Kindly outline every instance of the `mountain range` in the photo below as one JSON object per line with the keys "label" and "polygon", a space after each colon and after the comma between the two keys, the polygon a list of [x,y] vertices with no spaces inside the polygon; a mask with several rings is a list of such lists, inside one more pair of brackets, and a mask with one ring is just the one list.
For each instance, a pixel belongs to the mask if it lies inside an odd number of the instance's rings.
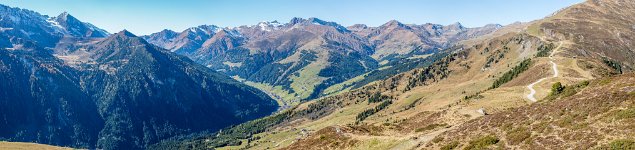
{"label": "mountain range", "polygon": [[[196,62],[245,82],[261,89],[268,91],[284,104],[291,105],[297,104],[303,100],[313,99],[330,94],[334,91],[360,86],[413,68],[409,67],[395,66],[396,63],[404,60],[413,61],[421,59],[450,47],[457,42],[493,32],[503,26],[493,24],[477,28],[467,28],[458,23],[446,26],[435,24],[416,25],[412,24],[403,24],[394,20],[378,27],[368,27],[361,24],[345,27],[337,23],[321,20],[317,18],[294,18],[287,23],[281,23],[277,21],[267,22],[261,22],[256,25],[225,28],[212,25],[204,25],[187,29],[181,32],[166,30],[142,37],[149,42],[190,58]],[[363,82],[349,80],[362,75],[367,76],[379,76]],[[394,66],[393,71],[379,77],[380,71]],[[347,81],[352,82],[343,87],[340,83]],[[328,89],[335,85],[339,87]]]}
{"label": "mountain range", "polygon": [[217,130],[228,126],[268,115],[278,109],[275,101],[259,90],[240,83],[222,74],[194,62],[189,59],[148,43],[143,39],[125,30],[114,34],[110,34],[88,23],[82,22],[65,12],[56,17],[49,17],[27,10],[0,6],[2,50],[0,52],[0,91],[2,91],[0,111],[4,120],[0,124],[0,139],[5,140],[43,143],[81,148],[124,149],[142,149],[163,139],[179,135]]}

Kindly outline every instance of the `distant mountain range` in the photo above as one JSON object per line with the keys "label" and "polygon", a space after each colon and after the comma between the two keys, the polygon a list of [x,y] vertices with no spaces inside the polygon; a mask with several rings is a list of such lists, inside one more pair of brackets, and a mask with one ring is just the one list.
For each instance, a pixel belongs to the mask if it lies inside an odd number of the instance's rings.
{"label": "distant mountain range", "polygon": [[173,136],[209,131],[214,131],[228,126],[268,115],[278,109],[275,101],[259,90],[240,83],[224,75],[169,51],[151,44],[127,31],[111,34],[88,23],[82,22],[67,13],[63,13],[56,17],[49,17],[32,11],[0,5],[0,96],[0,140],[34,142],[82,148],[127,149],[143,149],[148,145]]}
{"label": "distant mountain range", "polygon": [[[426,57],[449,48],[457,42],[494,32],[503,26],[493,24],[476,28],[467,28],[458,23],[446,26],[434,24],[415,25],[411,24],[403,24],[394,20],[378,27],[368,27],[364,25],[356,25],[345,27],[337,23],[321,20],[317,18],[295,18],[284,24],[277,21],[267,22],[261,22],[255,25],[230,28],[223,28],[212,25],[204,25],[187,29],[181,32],[166,30],[142,37],[149,42],[190,58],[194,61],[238,79],[267,91],[271,94],[285,103],[296,104],[303,100],[308,100],[327,95],[336,91],[354,87],[359,87],[367,83],[384,78],[410,69],[418,65],[398,63],[406,60],[415,62],[425,60]],[[390,70],[383,70],[394,67]]]}

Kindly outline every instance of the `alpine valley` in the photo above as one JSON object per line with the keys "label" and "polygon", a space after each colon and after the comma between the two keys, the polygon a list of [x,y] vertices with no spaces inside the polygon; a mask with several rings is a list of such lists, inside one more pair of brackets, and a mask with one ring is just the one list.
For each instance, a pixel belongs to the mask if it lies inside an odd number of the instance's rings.
{"label": "alpine valley", "polygon": [[304,101],[360,87],[368,83],[386,78],[396,74],[418,67],[424,66],[448,54],[443,50],[452,46],[459,41],[469,39],[490,33],[499,29],[501,25],[490,25],[478,28],[466,28],[458,23],[446,26],[434,24],[414,25],[403,24],[394,20],[377,27],[369,27],[360,24],[349,27],[345,27],[333,22],[324,21],[316,18],[293,18],[290,22],[283,24],[277,21],[267,22],[261,22],[256,25],[228,28],[223,28],[212,25],[204,25],[193,27],[181,32],[166,30],[143,37],[149,42],[190,58],[196,62],[223,73],[247,84],[266,91],[279,101],[280,105],[288,107],[296,105]]}
{"label": "alpine valley", "polygon": [[81,22],[66,12],[55,17],[44,16],[32,11],[4,6],[0,6],[1,45],[0,56],[0,126],[0,140],[32,142],[81,148],[126,149],[142,149],[163,139],[183,134],[198,133],[202,131],[214,131],[225,127],[271,114],[277,109],[276,102],[264,93],[196,63],[189,59],[153,45],[127,31],[110,34],[88,23]]}
{"label": "alpine valley", "polygon": [[588,0],[560,10],[539,20],[502,25],[494,24],[470,28],[457,23],[448,25],[430,24],[406,24],[393,20],[376,27],[359,24],[346,27],[337,23],[314,18],[294,18],[286,23],[273,21],[235,27],[202,25],[181,31],[165,30],[148,35],[138,36],[126,30],[113,34],[65,13],[52,17],[28,10],[0,5],[0,142],[0,149],[59,149],[76,148],[99,149],[286,149],[290,150],[305,149],[463,149],[467,150],[490,149],[635,149],[635,8],[635,0]]}

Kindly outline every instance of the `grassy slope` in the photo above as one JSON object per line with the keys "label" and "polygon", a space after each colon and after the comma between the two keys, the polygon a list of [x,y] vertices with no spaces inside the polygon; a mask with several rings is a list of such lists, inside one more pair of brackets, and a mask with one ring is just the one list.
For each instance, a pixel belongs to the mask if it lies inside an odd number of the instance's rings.
{"label": "grassy slope", "polygon": [[[450,64],[451,73],[448,78],[425,85],[419,85],[409,91],[403,92],[403,80],[390,79],[370,84],[370,86],[392,83],[398,83],[397,87],[381,89],[382,93],[397,97],[392,105],[368,118],[360,124],[354,124],[354,118],[358,113],[375,106],[364,103],[355,103],[339,108],[325,117],[314,120],[303,120],[268,132],[266,137],[296,129],[310,129],[308,135],[296,136],[297,140],[270,148],[288,147],[298,149],[324,148],[353,149],[365,148],[376,149],[398,148],[396,149],[429,148],[436,149],[454,143],[457,147],[480,146],[523,148],[519,141],[524,142],[529,139],[524,148],[532,147],[537,141],[544,147],[559,149],[545,143],[569,144],[569,147],[584,146],[578,148],[586,148],[629,143],[629,141],[616,141],[627,137],[617,135],[625,135],[633,137],[631,130],[624,130],[634,127],[621,121],[615,122],[615,114],[626,116],[627,122],[631,113],[633,94],[630,83],[634,75],[619,77],[621,86],[606,86],[592,82],[591,91],[595,98],[591,100],[580,94],[563,103],[573,102],[567,106],[558,100],[554,102],[540,102],[534,105],[524,97],[530,92],[525,86],[540,78],[550,76],[551,70],[548,58],[535,58],[536,48],[542,43],[563,44],[556,52],[554,58],[560,73],[559,77],[545,80],[534,87],[537,91],[536,98],[541,99],[548,96],[552,83],[559,82],[569,86],[586,80],[590,80],[610,74],[611,70],[598,59],[583,57],[573,57],[571,53],[577,45],[570,41],[547,38],[539,24],[552,21],[548,18],[531,23],[513,25],[496,33],[464,42],[466,51],[471,51],[467,58],[462,58]],[[532,58],[533,66],[513,80],[496,89],[486,90],[496,78],[525,58]],[[527,115],[542,116],[532,114],[532,109],[539,113],[556,113],[560,118],[544,121],[539,124],[525,123]],[[496,55],[504,47],[509,47],[510,51],[505,53],[503,58],[488,68],[483,68],[488,56]],[[488,124],[492,116],[513,120],[507,121],[522,128],[518,129]],[[550,132],[534,137],[534,126],[559,126]],[[600,118],[583,113],[596,108],[605,108],[607,114],[600,114]],[[613,105],[603,105],[612,103],[599,101],[613,97],[623,100]],[[321,137],[329,137],[345,140],[328,143],[320,142]],[[344,129],[334,137],[327,130],[338,128]],[[477,98],[464,100],[463,96],[480,93]],[[471,138],[457,137],[447,133],[462,133]],[[477,110],[484,109],[486,113],[495,115],[483,117]],[[553,110],[541,110],[549,107],[566,111],[561,114]],[[567,113],[569,108],[577,107],[579,103],[578,112]],[[513,42],[515,37],[522,35],[523,42]],[[598,83],[610,84],[615,83],[600,79]],[[341,148],[341,142],[354,143]],[[607,124],[619,129],[599,127]],[[590,137],[581,143],[579,137]],[[348,99],[340,99],[344,102],[359,101]],[[529,130],[531,138],[524,138]],[[597,134],[606,130],[610,134]],[[586,132],[570,132],[580,129]],[[484,47],[489,47],[489,52],[484,51]],[[493,137],[484,138],[491,133]],[[599,136],[602,138],[589,138],[593,136]],[[462,139],[456,141],[446,139]],[[561,16],[557,14],[551,17]]]}
{"label": "grassy slope", "polygon": [[455,129],[441,135],[437,138],[444,139],[438,143],[426,145],[427,148],[438,148],[453,142],[459,142],[464,146],[469,145],[468,141],[487,135],[492,135],[500,139],[501,143],[489,147],[493,147],[521,149],[535,148],[542,149],[563,149],[567,148],[582,149],[592,149],[606,146],[616,141],[624,139],[633,141],[635,136],[635,81],[635,73],[613,77],[603,78],[591,81],[590,85],[575,95],[550,101],[545,101],[531,105],[505,111],[493,115],[482,117],[459,126]]}
{"label": "grassy slope", "polygon": [[[485,62],[485,57],[495,54],[479,54],[478,51],[482,51],[483,47],[474,49],[470,57],[452,63],[450,67],[453,72],[453,76],[427,86],[417,87],[408,92],[394,91],[385,91],[390,95],[396,96],[397,100],[388,108],[368,118],[364,123],[370,126],[379,128],[383,130],[375,135],[364,135],[365,133],[347,133],[347,136],[359,141],[352,147],[363,148],[376,147],[410,147],[418,143],[410,142],[410,138],[425,136],[427,132],[414,132],[420,125],[415,123],[419,117],[428,116],[439,111],[450,111],[443,118],[442,122],[450,124],[458,124],[478,116],[477,109],[484,107],[493,112],[497,109],[512,108],[528,104],[523,98],[524,85],[505,87],[489,91],[482,94],[489,100],[485,102],[481,100],[466,102],[462,102],[462,97],[488,88],[493,80],[492,76],[499,75],[513,66],[522,59],[520,56],[530,56],[527,51],[533,47],[523,49],[519,46],[509,45],[513,51],[484,73],[481,69]],[[359,126],[354,124],[355,116],[360,112],[375,106],[362,102],[338,109],[332,114],[314,121],[306,121],[271,132],[266,133],[261,140],[254,142],[263,144],[254,148],[279,148],[296,142],[287,140],[279,144],[264,144],[282,142],[274,140],[279,138],[269,138],[275,137],[279,134],[289,134],[291,128],[304,129],[315,132],[330,126],[337,126],[345,128]],[[415,108],[406,110],[406,106],[410,105],[416,101]],[[492,46],[491,49],[501,49],[502,45]],[[507,40],[514,37],[511,35],[501,39]],[[471,63],[469,69],[462,64]],[[498,39],[491,43],[501,43]],[[453,105],[458,106],[447,109]],[[520,78],[529,78],[521,76]]]}
{"label": "grassy slope", "polygon": [[0,149],[6,150],[4,149],[15,150],[72,150],[72,148],[60,147],[47,145],[34,143],[14,142],[8,142],[0,141]]}
{"label": "grassy slope", "polygon": [[[398,97],[394,104],[369,118],[362,123],[372,127],[381,128],[381,132],[370,135],[368,131],[347,133],[341,135],[357,141],[345,149],[368,148],[378,149],[397,148],[414,148],[431,141],[433,137],[468,121],[483,116],[475,110],[483,108],[490,114],[504,111],[508,109],[522,107],[531,103],[524,98],[528,91],[525,86],[541,77],[550,75],[549,60],[545,58],[535,58],[533,66],[529,70],[507,84],[499,88],[482,92],[481,98],[465,101],[462,97],[487,89],[495,78],[511,68],[524,59],[534,56],[539,38],[523,37],[535,45],[520,44],[511,42],[505,45],[497,44],[517,38],[517,34],[510,34],[503,36],[489,39],[477,48],[472,47],[470,57],[451,63],[452,75],[448,78],[427,86],[419,86],[407,92],[393,91],[388,91]],[[372,106],[365,103],[360,103],[341,108],[329,116],[313,121],[306,121],[286,128],[306,129],[315,132],[328,127],[354,128],[360,126],[353,123],[354,117],[360,112]],[[541,98],[546,97],[551,85],[557,81],[569,84],[592,78],[591,73],[580,67],[578,61],[588,61],[592,65],[599,65],[593,61],[558,57],[556,61],[560,66],[562,77],[544,81],[535,87],[539,91],[537,97]],[[510,51],[505,53],[503,58],[489,68],[482,70],[488,56],[500,54],[503,47],[510,47]],[[306,145],[312,138],[319,137],[319,133],[305,137],[295,136],[304,140],[288,141],[271,148],[279,148],[287,145],[294,147],[298,145]],[[421,132],[416,132],[417,129],[423,128],[432,124],[448,124],[447,128],[439,127]],[[284,133],[289,131],[284,129],[280,129],[275,132],[269,132],[267,136],[274,136],[278,133]],[[490,53],[484,51],[483,45],[489,45]],[[407,110],[407,106],[414,103],[415,107]],[[320,147],[322,145],[311,145]],[[426,118],[436,118],[431,120]]]}

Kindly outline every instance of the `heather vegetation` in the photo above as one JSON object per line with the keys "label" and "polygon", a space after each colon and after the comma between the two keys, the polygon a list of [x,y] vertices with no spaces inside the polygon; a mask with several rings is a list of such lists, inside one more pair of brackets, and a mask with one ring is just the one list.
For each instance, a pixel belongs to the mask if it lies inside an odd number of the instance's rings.
{"label": "heather vegetation", "polygon": [[617,139],[619,140],[614,140],[607,144],[600,147],[596,148],[596,150],[631,150],[635,149],[635,142],[634,140],[626,139]]}
{"label": "heather vegetation", "polygon": [[458,148],[456,147],[458,147],[460,143],[456,141],[452,141],[454,142],[449,143],[446,145],[445,145],[440,148],[442,150],[454,150]]}
{"label": "heather vegetation", "polygon": [[421,128],[418,128],[414,131],[417,132],[422,132],[426,131],[433,130],[439,127],[445,127],[449,125],[444,123],[440,124],[433,123]]}
{"label": "heather vegetation", "polygon": [[466,150],[478,150],[485,149],[491,145],[497,144],[500,140],[497,137],[489,135],[470,141],[469,144],[463,149]]}

